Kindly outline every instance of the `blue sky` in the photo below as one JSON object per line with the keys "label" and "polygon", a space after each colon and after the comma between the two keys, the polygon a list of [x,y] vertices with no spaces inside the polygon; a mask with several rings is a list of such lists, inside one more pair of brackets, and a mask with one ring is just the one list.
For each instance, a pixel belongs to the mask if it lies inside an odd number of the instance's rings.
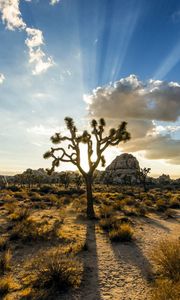
{"label": "blue sky", "polygon": [[[131,151],[139,158],[142,166],[149,165],[152,169],[152,174],[157,175],[164,172],[177,177],[180,172],[180,159],[177,150],[179,145],[180,131],[180,124],[178,116],[180,105],[179,89],[180,75],[180,2],[176,0],[149,1],[145,0],[66,0],[54,1],[54,5],[48,0],[11,0],[9,6],[6,1],[0,0],[0,102],[0,124],[1,128],[0,151],[0,172],[18,172],[30,167],[35,168],[47,166],[42,157],[43,152],[50,147],[49,136],[53,130],[63,126],[63,120],[66,115],[74,117],[81,128],[86,124],[88,113],[99,117],[98,111],[103,111],[103,104],[96,92],[93,98],[93,104],[87,104],[89,96],[83,101],[84,95],[94,95],[93,90],[97,91],[97,86],[109,92],[113,86],[114,92],[103,101],[110,97],[110,104],[115,105],[112,98],[117,92],[113,82],[128,78],[121,86],[125,84],[131,87],[126,102],[127,104],[132,95],[135,79],[130,78],[130,74],[134,74],[142,84],[138,93],[144,92],[143,87],[147,90],[143,101],[149,101],[149,86],[158,89],[160,94],[151,93],[151,102],[158,111],[168,110],[173,112],[165,117],[148,112],[138,118],[128,114],[130,105],[127,106],[124,116],[139,128],[139,122],[143,120],[147,126],[146,137],[152,129],[157,141],[150,141],[157,145],[157,155],[153,154],[148,143],[142,147],[139,143],[145,136],[135,136],[134,143],[138,139],[139,150],[130,145],[126,150]],[[119,150],[115,149],[107,155],[108,163]],[[113,116],[106,114],[107,119],[114,124]],[[163,154],[163,149],[168,142],[168,153]],[[162,106],[162,103],[169,104],[169,108]],[[96,106],[101,104],[102,108],[96,110]],[[161,81],[161,85],[157,85],[157,80]],[[151,84],[150,79],[155,80]],[[123,95],[121,90],[119,97]]]}

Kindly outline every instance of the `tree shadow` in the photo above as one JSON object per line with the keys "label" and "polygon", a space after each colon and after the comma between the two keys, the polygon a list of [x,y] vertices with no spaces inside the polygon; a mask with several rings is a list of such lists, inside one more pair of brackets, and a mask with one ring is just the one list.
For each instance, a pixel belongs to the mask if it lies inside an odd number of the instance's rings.
{"label": "tree shadow", "polygon": [[81,294],[79,299],[83,300],[87,299],[92,300],[100,300],[102,299],[100,293],[99,283],[98,266],[97,248],[96,243],[96,225],[97,221],[88,221],[87,219],[86,224],[86,241],[85,239],[86,250],[83,255],[84,257],[84,269],[81,287],[80,290],[81,290]]}
{"label": "tree shadow", "polygon": [[154,280],[153,270],[152,266],[150,262],[144,254],[136,242],[126,243],[120,244],[122,243],[116,243],[112,242],[111,244],[113,252],[118,260],[125,263],[138,268],[142,277],[143,278],[148,282],[150,282]]}
{"label": "tree shadow", "polygon": [[170,232],[170,229],[161,223],[156,219],[149,217],[148,216],[148,220],[146,222],[151,225],[154,226],[159,227],[157,228],[162,229],[167,232]]}

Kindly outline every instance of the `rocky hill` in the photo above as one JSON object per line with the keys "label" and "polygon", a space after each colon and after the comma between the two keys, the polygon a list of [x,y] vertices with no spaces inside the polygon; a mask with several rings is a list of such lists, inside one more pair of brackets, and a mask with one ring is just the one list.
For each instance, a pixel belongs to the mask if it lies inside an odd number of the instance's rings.
{"label": "rocky hill", "polygon": [[113,183],[124,183],[127,181],[136,182],[136,175],[140,168],[138,160],[131,154],[125,153],[116,157],[108,167],[106,168],[105,173],[105,180],[108,181],[108,180],[112,182]]}

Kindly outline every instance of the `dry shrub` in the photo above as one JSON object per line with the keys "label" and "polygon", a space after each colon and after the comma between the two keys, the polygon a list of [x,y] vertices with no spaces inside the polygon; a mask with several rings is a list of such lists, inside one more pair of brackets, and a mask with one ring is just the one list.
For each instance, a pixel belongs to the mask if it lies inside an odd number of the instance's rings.
{"label": "dry shrub", "polygon": [[22,192],[18,192],[14,193],[14,197],[18,199],[26,199],[28,196],[26,191],[20,191]]}
{"label": "dry shrub", "polygon": [[111,241],[120,242],[129,242],[131,241],[133,236],[133,232],[132,228],[129,224],[125,224],[126,223],[119,225],[119,226],[112,229],[109,233],[109,237]]}
{"label": "dry shrub", "polygon": [[133,207],[127,207],[127,206],[123,208],[123,211],[126,216],[137,216],[138,214],[137,209]]}
{"label": "dry shrub", "polygon": [[137,209],[137,214],[142,217],[146,216],[147,212],[147,208],[144,204],[140,204],[138,208]]}
{"label": "dry shrub", "polygon": [[18,208],[18,209],[13,212],[13,213],[9,215],[9,219],[12,221],[14,221],[19,222],[27,219],[30,215],[30,210],[26,208]]}
{"label": "dry shrub", "polygon": [[42,253],[39,257],[35,258],[31,265],[32,271],[31,278],[29,284],[36,290],[43,292],[44,290],[51,294],[57,291],[64,291],[71,287],[75,288],[79,286],[81,282],[83,269],[82,265],[79,260],[72,256],[63,254],[61,250],[57,249],[52,251]]}
{"label": "dry shrub", "polygon": [[101,206],[99,209],[99,214],[101,218],[107,218],[111,216],[113,212],[113,207],[112,206],[102,205]]}
{"label": "dry shrub", "polygon": [[10,214],[14,213],[15,210],[17,210],[18,206],[17,202],[13,201],[6,203],[4,206],[8,213]]}
{"label": "dry shrub", "polygon": [[[11,291],[19,288],[19,286],[15,282],[12,277],[11,275],[5,275],[7,276],[2,276],[0,279],[0,299],[5,299],[4,296],[8,294]],[[2,297],[4,298],[1,298]]]}
{"label": "dry shrub", "polygon": [[9,249],[5,251],[4,251],[1,256],[0,261],[0,273],[3,275],[8,271],[11,269],[11,264],[12,254],[10,250]]}
{"label": "dry shrub", "polygon": [[125,202],[120,200],[118,200],[114,202],[113,205],[115,211],[121,211],[123,207],[125,204]]}
{"label": "dry shrub", "polygon": [[161,199],[159,199],[158,201],[157,199],[156,206],[158,211],[163,212],[167,209],[167,204],[165,200]]}
{"label": "dry shrub", "polygon": [[145,205],[149,207],[153,206],[153,202],[151,200],[147,199],[145,199],[144,202]]}
{"label": "dry shrub", "polygon": [[135,204],[135,200],[132,198],[130,197],[128,197],[123,200],[124,204],[124,205],[133,206]]}
{"label": "dry shrub", "polygon": [[59,221],[55,222],[54,223],[54,224],[50,226],[49,224],[40,224],[33,221],[29,219],[26,219],[22,221],[17,223],[14,227],[11,234],[10,239],[13,240],[17,240],[19,239],[25,242],[35,241],[40,240],[46,240],[57,237],[56,231],[57,233],[57,227],[58,227],[60,223]]}
{"label": "dry shrub", "polygon": [[100,220],[99,224],[102,229],[106,231],[108,231],[112,229],[113,228],[114,228],[116,221],[117,220],[113,217],[108,217],[110,218],[104,218]]}
{"label": "dry shrub", "polygon": [[4,251],[6,249],[8,240],[7,237],[1,236],[0,239],[0,251]]}
{"label": "dry shrub", "polygon": [[30,200],[34,202],[34,201],[37,202],[42,200],[40,199],[42,199],[40,194],[36,192],[29,192]]}
{"label": "dry shrub", "polygon": [[180,195],[174,195],[170,201],[169,206],[172,208],[180,208]]}
{"label": "dry shrub", "polygon": [[163,276],[176,281],[180,280],[180,240],[171,238],[173,239],[165,239],[160,242],[156,247],[152,255],[152,260],[156,263],[159,273]]}
{"label": "dry shrub", "polygon": [[157,280],[156,283],[154,290],[152,292],[152,300],[179,300],[180,298],[180,283],[175,283],[168,279],[159,279],[161,280]]}

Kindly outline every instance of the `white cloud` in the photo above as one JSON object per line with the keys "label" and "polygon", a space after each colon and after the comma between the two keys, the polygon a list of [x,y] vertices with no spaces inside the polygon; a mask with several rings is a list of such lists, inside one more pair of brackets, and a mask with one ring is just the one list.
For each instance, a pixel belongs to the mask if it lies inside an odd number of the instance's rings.
{"label": "white cloud", "polygon": [[25,42],[29,49],[29,63],[33,64],[34,67],[32,72],[33,72],[34,75],[37,75],[42,73],[46,71],[55,64],[52,57],[47,57],[40,47],[40,46],[44,44],[44,41],[42,31],[38,29],[30,28],[26,28],[27,36],[28,36]]}
{"label": "white cloud", "polygon": [[37,47],[45,43],[44,42],[42,31],[38,29],[30,28],[27,27],[26,29],[27,35],[28,36],[26,40],[25,39],[25,44],[30,48]]}
{"label": "white cloud", "polygon": [[55,132],[63,132],[64,134],[65,130],[65,127],[61,126],[62,127],[45,127],[44,125],[40,124],[41,125],[32,126],[34,127],[27,128],[27,132],[33,134],[44,136],[49,136],[54,135]]}
{"label": "white cloud", "polygon": [[2,19],[3,23],[5,23],[7,28],[10,30],[13,30],[17,28],[20,29],[25,29],[26,25],[22,18],[21,13],[19,9],[19,6],[20,0],[0,0],[0,10],[2,15]]}
{"label": "white cloud", "polygon": [[[22,29],[26,31],[27,35],[25,42],[28,48],[29,58],[29,64],[33,64],[33,68],[32,73],[35,75],[40,74],[46,71],[55,64],[52,57],[48,57],[43,51],[41,48],[42,45],[44,45],[44,40],[43,33],[41,30],[34,28],[29,28],[23,20],[21,14],[19,7],[20,0],[0,0],[0,11],[2,15],[2,19],[6,26],[9,30]],[[26,1],[30,2],[31,1],[26,0]]]}
{"label": "white cloud", "polygon": [[60,2],[60,0],[50,0],[50,4],[53,5],[54,5]]}
{"label": "white cloud", "polygon": [[0,84],[2,84],[4,82],[5,78],[5,77],[1,72],[0,75]]}
{"label": "white cloud", "polygon": [[158,134],[164,132],[174,133],[180,131],[180,126],[178,125],[169,125],[165,126],[159,125],[154,129],[156,129],[156,133]]}
{"label": "white cloud", "polygon": [[[91,95],[85,95],[85,99],[90,117],[97,118],[103,117],[108,120],[110,125],[114,127],[119,123],[124,120],[128,122],[128,129],[132,136],[132,140],[122,146],[124,150],[133,152],[140,151],[145,151],[147,157],[153,159],[166,159],[172,163],[180,163],[178,147],[180,147],[180,140],[174,140],[169,133],[175,132],[179,130],[178,119],[180,115],[180,84],[176,82],[168,82],[157,80],[149,80],[145,82],[140,81],[136,75],[130,75],[129,77],[121,79],[113,84],[103,87],[99,87],[93,91]],[[153,121],[174,122],[174,124],[163,127],[160,127]]]}

